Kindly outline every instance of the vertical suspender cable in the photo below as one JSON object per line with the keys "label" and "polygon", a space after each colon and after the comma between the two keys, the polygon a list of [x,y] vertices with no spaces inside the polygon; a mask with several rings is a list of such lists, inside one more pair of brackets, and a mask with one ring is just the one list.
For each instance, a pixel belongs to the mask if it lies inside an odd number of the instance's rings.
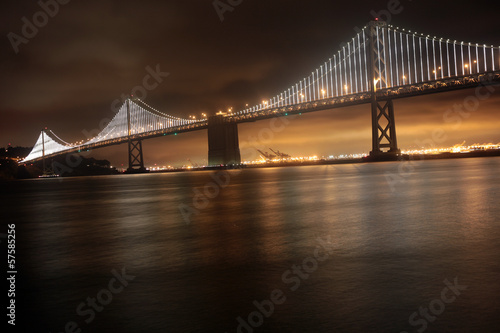
{"label": "vertical suspender cable", "polygon": [[435,44],[435,40],[433,37],[432,41],[433,49],[433,62],[434,68],[433,73],[435,73],[434,79],[437,79],[438,68],[436,66],[436,55]]}
{"label": "vertical suspender cable", "polygon": [[442,79],[444,77],[443,70],[443,65],[442,48],[442,40],[440,40],[439,43],[440,59],[441,76]]}
{"label": "vertical suspender cable", "polygon": [[425,81],[424,80],[423,62],[422,43],[422,38],[420,37],[419,36],[420,53],[421,70],[421,82]]}
{"label": "vertical suspender cable", "polygon": [[[392,55],[391,38],[390,29],[388,29],[388,38],[389,52],[390,76],[392,84],[394,81],[393,79],[392,66],[393,68]],[[394,41],[394,45],[396,48],[396,41]],[[399,85],[399,80],[395,80],[397,81],[397,85]]]}
{"label": "vertical suspender cable", "polygon": [[[348,81],[347,72],[347,60],[345,46],[343,49],[343,53],[344,68],[344,72],[345,84],[346,86]],[[348,93],[347,88],[345,92],[346,94]]]}
{"label": "vertical suspender cable", "polygon": [[344,92],[343,86],[342,69],[342,65],[341,54],[339,50],[339,68],[340,84],[340,95],[343,96],[343,90]]}
{"label": "vertical suspender cable", "polygon": [[[406,77],[405,72],[405,67],[404,52],[403,39],[403,35],[404,34],[400,33],[401,52],[401,58],[402,70],[403,78],[405,78]],[[402,81],[405,82],[406,80]]]}
{"label": "vertical suspender cable", "polygon": [[451,76],[450,69],[450,62],[449,45],[449,40],[446,41],[447,58],[447,69],[448,67],[447,77],[450,77]]}
{"label": "vertical suspender cable", "polygon": [[415,34],[412,35],[413,42],[413,46],[414,64],[415,73],[414,82],[416,83],[418,82],[417,65],[416,49],[415,40]]}
{"label": "vertical suspender cable", "polygon": [[330,95],[332,98],[335,94],[334,95],[333,75],[333,71],[332,62],[332,58],[329,59],[330,69],[330,84],[331,88]]}
{"label": "vertical suspender cable", "polygon": [[356,62],[357,64],[356,55],[355,38],[353,38],[353,58],[354,66],[355,88],[355,92],[358,93],[359,89],[358,91],[357,73],[357,67]]}
{"label": "vertical suspender cable", "polygon": [[335,71],[335,96],[339,96],[338,88],[337,75],[337,68],[336,55],[334,55]]}
{"label": "vertical suspender cable", "polygon": [[430,76],[430,65],[429,52],[428,41],[428,37],[426,37],[426,52],[427,68],[428,79],[430,82],[431,77]]}
{"label": "vertical suspender cable", "polygon": [[[377,39],[377,47],[378,61],[378,65],[379,73],[381,73],[381,63],[380,48],[379,33],[379,29],[377,25],[376,29]],[[380,77],[380,80],[382,80],[382,77]]]}
{"label": "vertical suspender cable", "polygon": [[394,31],[394,44],[395,54],[396,72],[396,81],[398,86],[400,85],[399,68],[398,55],[397,38],[397,34],[395,29]]}
{"label": "vertical suspender cable", "polygon": [[363,78],[362,72],[363,73],[362,69],[362,65],[361,48],[360,37],[360,33],[358,33],[357,36],[358,41],[358,45],[359,49],[358,48],[359,60],[359,64],[360,82],[360,87],[361,91],[364,91]]}
{"label": "vertical suspender cable", "polygon": [[407,54],[408,66],[409,84],[411,84],[412,78],[411,66],[410,55],[409,34],[404,34],[406,35],[407,45]]}
{"label": "vertical suspender cable", "polygon": [[368,87],[370,87],[368,79],[368,63],[366,60],[366,55],[368,52],[366,49],[366,39],[365,32],[366,28],[364,29],[363,30],[363,44],[364,48],[363,49],[365,57],[365,73],[366,79],[365,84],[366,90],[371,89]]}

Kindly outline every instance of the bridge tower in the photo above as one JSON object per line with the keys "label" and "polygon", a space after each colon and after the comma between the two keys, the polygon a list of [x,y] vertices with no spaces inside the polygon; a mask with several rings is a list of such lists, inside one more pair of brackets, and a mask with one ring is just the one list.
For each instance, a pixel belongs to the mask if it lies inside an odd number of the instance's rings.
{"label": "bridge tower", "polygon": [[233,120],[227,118],[222,115],[216,115],[208,118],[208,135],[209,157],[209,166],[232,165],[237,165],[241,163],[241,158],[240,154],[237,123]]}
{"label": "bridge tower", "polygon": [[45,150],[45,138],[46,132],[45,134],[45,129],[42,129],[42,173],[43,171],[42,175],[45,176],[50,176],[55,174],[54,172],[53,161],[52,159],[48,165],[47,165],[46,161]]}
{"label": "bridge tower", "polygon": [[387,55],[390,51],[386,42],[388,40],[387,31],[387,22],[377,20],[369,23],[369,67],[368,69],[371,80],[369,80],[371,87],[371,94],[372,98],[371,103],[372,131],[372,150],[369,155],[376,158],[386,155],[399,155],[400,151],[398,148],[397,142],[393,100],[377,101],[377,85],[380,83],[381,88],[387,88],[392,86],[391,77],[387,73],[387,67],[392,65],[387,63],[388,58]]}
{"label": "bridge tower", "polygon": [[126,102],[127,113],[128,135],[128,153],[129,167],[126,172],[132,173],[145,172],[146,170],[144,166],[142,146],[142,139],[131,139],[131,128],[130,105],[130,99],[127,99]]}

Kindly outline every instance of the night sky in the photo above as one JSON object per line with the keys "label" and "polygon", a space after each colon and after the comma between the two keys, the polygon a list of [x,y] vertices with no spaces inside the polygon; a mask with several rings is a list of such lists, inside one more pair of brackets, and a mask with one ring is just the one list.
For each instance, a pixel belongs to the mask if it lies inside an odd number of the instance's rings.
{"label": "night sky", "polygon": [[[86,139],[85,134],[100,128],[105,120],[113,117],[113,102],[143,82],[148,66],[170,74],[144,98],[145,102],[165,113],[181,117],[212,113],[232,107],[237,110],[270,98],[309,74],[338,50],[341,43],[354,37],[356,27],[362,27],[373,18],[371,13],[387,9],[389,1],[340,1],[244,0],[231,11],[226,11],[222,22],[214,7],[213,0],[141,1],[72,0],[60,7],[57,13],[15,52],[7,36],[11,32],[22,36],[23,16],[33,23],[33,17],[41,8],[37,1],[3,1],[1,28],[2,36],[0,75],[0,146],[13,145],[30,146],[34,144],[42,127],[48,127],[68,142]],[[417,142],[430,138],[434,129],[443,129],[446,136],[441,145],[450,146],[466,140],[466,144],[500,142],[500,87],[496,87],[496,92],[458,125],[444,122],[443,114],[455,104],[462,104],[465,97],[475,94],[470,90],[413,98],[395,101],[398,141],[401,149],[415,147]],[[369,152],[371,147],[370,106],[365,105],[306,114],[293,119],[288,127],[260,147],[271,147],[293,155],[325,155]],[[401,13],[391,15],[390,24],[435,36],[472,42],[500,45],[499,3],[494,1],[447,1],[401,0]],[[190,159],[201,164],[207,157],[206,130],[144,141],[144,149],[146,165],[184,165]],[[262,128],[269,127],[269,119],[239,126],[243,159],[253,156],[246,149]],[[91,156],[109,159],[114,166],[127,162],[126,145],[96,150]]]}

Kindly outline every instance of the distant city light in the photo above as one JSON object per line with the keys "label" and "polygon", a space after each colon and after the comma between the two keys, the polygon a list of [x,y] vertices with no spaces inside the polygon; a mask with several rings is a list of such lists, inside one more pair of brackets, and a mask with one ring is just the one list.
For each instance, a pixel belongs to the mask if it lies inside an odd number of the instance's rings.
{"label": "distant city light", "polygon": [[468,153],[478,151],[492,150],[496,150],[500,149],[500,143],[495,144],[491,143],[485,144],[474,144],[469,146],[465,146],[463,142],[462,144],[458,144],[452,147],[444,148],[432,148],[424,149],[426,148],[414,149],[402,150],[402,154],[413,155],[433,155],[445,153]]}

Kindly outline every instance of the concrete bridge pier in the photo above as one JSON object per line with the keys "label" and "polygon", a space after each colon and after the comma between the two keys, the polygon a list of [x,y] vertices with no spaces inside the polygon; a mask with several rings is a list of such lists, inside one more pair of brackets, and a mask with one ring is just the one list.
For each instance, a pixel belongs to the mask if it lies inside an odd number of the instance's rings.
{"label": "concrete bridge pier", "polygon": [[226,118],[222,115],[208,117],[208,130],[209,166],[234,165],[241,164],[241,159],[239,147],[238,130],[237,123],[233,120]]}

